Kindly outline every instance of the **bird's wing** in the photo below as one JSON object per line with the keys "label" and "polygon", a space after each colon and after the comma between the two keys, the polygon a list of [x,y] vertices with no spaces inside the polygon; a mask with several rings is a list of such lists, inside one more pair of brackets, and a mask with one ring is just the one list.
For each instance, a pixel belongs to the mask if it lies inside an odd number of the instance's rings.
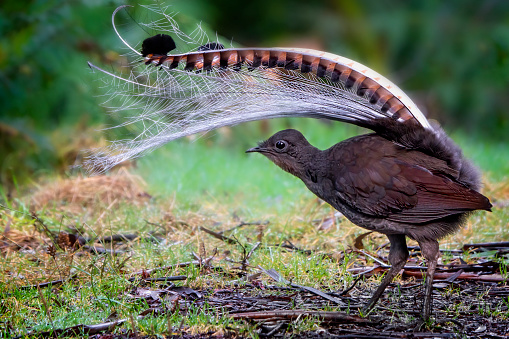
{"label": "bird's wing", "polygon": [[490,210],[491,205],[486,197],[445,176],[434,174],[421,166],[404,162],[393,157],[371,158],[372,152],[365,152],[366,156],[358,158],[350,165],[342,165],[340,170],[336,172],[334,183],[335,189],[335,197],[340,199],[341,203],[349,206],[353,209],[372,217],[378,217],[397,222],[424,223],[459,213],[480,209]]}
{"label": "bird's wing", "polygon": [[355,61],[330,53],[307,49],[289,48],[224,48],[218,43],[196,40],[182,32],[172,17],[163,13],[162,20],[152,27],[175,38],[182,53],[166,55],[155,55],[168,44],[161,40],[162,48],[157,48],[157,39],[143,45],[143,54],[132,47],[119,35],[120,39],[135,53],[136,62],[132,63],[128,75],[120,76],[89,63],[90,67],[105,74],[109,97],[105,104],[124,121],[116,127],[128,127],[131,131],[139,129],[138,135],[132,139],[113,142],[110,146],[93,152],[84,166],[90,169],[106,170],[123,161],[140,156],[177,138],[243,122],[280,117],[307,117],[331,119],[369,127],[371,121],[382,118],[390,118],[402,122],[411,121],[431,130],[430,124],[422,113],[401,89],[378,73]]}
{"label": "bird's wing", "polygon": [[398,177],[402,177],[407,178],[417,189],[416,196],[418,201],[417,205],[411,208],[406,208],[397,213],[391,214],[388,218],[388,220],[403,222],[422,223],[446,217],[450,215],[481,209],[486,210],[491,210],[491,205],[488,199],[481,194],[447,177],[440,175],[436,175],[419,166],[411,166],[403,163],[400,167],[402,171]]}

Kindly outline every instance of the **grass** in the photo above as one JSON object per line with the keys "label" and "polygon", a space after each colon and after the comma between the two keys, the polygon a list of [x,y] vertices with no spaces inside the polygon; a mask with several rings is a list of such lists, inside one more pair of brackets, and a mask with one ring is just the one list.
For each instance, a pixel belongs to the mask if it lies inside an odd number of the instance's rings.
{"label": "grass", "polygon": [[[130,194],[91,198],[86,202],[63,198],[52,200],[52,184],[41,183],[37,191],[51,194],[45,203],[37,204],[30,198],[34,192],[16,199],[3,199],[4,208],[0,209],[0,226],[3,230],[0,288],[0,326],[5,337],[69,327],[79,324],[99,324],[109,319],[128,319],[115,333],[129,330],[140,335],[157,335],[177,333],[180,328],[189,333],[221,333],[232,331],[244,336],[257,337],[257,325],[233,320],[208,304],[188,303],[187,317],[175,312],[138,318],[139,314],[150,308],[153,299],[140,297],[139,292],[128,279],[135,272],[194,260],[192,252],[203,258],[216,253],[212,263],[220,271],[192,266],[154,273],[152,277],[186,275],[188,280],[175,284],[212,293],[219,289],[232,289],[234,281],[241,281],[237,267],[244,255],[243,246],[227,244],[200,231],[199,226],[219,232],[230,229],[242,222],[257,222],[261,225],[247,225],[224,234],[237,240],[249,251],[258,240],[263,244],[249,260],[248,273],[255,272],[258,265],[276,270],[286,279],[298,284],[333,291],[343,290],[352,284],[354,277],[347,269],[373,263],[359,258],[357,254],[346,251],[364,231],[341,218],[335,217],[333,209],[314,197],[299,180],[277,168],[266,159],[256,154],[245,154],[244,150],[281,128],[294,127],[302,131],[312,143],[323,149],[340,140],[356,134],[359,130],[342,128],[340,124],[326,125],[319,121],[302,119],[295,122],[273,122],[267,131],[252,133],[252,126],[242,126],[208,135],[193,142],[186,140],[174,142],[138,161],[136,167],[123,174],[134,180],[116,181],[115,187]],[[441,247],[456,249],[469,242],[509,241],[509,206],[509,189],[505,181],[509,172],[509,151],[499,145],[473,141],[460,133],[453,133],[453,137],[486,175],[485,192],[497,205],[493,213],[476,213],[461,231],[441,241]],[[96,254],[70,247],[63,243],[53,244],[48,229],[55,234],[62,232],[94,237],[137,232],[141,237],[114,248],[125,252],[114,255],[110,253]],[[501,304],[480,303],[479,314],[500,319],[506,317],[499,311],[505,307]],[[316,319],[304,318],[292,323],[289,331],[295,333],[319,328]],[[25,289],[21,287],[70,277],[74,278],[52,288]],[[286,251],[278,245],[287,239],[298,247],[315,251],[311,255]],[[363,241],[369,252],[386,241],[383,236],[372,234]],[[104,179],[96,191],[115,193]],[[375,276],[364,282],[366,288],[373,289],[380,277]],[[263,274],[259,279],[264,286],[275,283]],[[395,289],[389,298],[395,303],[401,298]],[[453,313],[466,308],[450,306]],[[164,301],[162,307],[171,308],[171,301]],[[157,285],[137,287],[155,290]],[[455,290],[446,290],[444,294],[455,295]],[[476,260],[475,256],[466,255],[465,260]],[[502,271],[507,277],[507,265],[502,265]],[[262,293],[255,287],[252,293]],[[455,260],[446,256],[443,261]]]}

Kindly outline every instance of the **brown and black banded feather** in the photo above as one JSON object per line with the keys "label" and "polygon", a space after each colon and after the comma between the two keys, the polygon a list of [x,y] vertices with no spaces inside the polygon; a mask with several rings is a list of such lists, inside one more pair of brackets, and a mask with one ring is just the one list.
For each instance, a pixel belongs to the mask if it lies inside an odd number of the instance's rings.
{"label": "brown and black banded feather", "polygon": [[[351,91],[364,98],[372,105],[380,107],[380,111],[390,113],[394,120],[408,121],[414,118],[409,109],[390,89],[381,85],[378,79],[369,77],[361,72],[354,70],[349,66],[320,56],[298,52],[272,49],[219,49],[217,45],[204,47],[200,47],[199,51],[183,54],[164,56],[150,54],[145,59],[145,64],[166,65],[172,70],[182,64],[185,71],[210,71],[214,69],[231,69],[235,71],[240,71],[244,65],[249,70],[260,68],[268,69],[277,67],[289,70],[296,70],[303,74],[311,73],[320,78],[325,78],[333,83],[339,83],[346,89]],[[208,49],[214,46],[218,49]]]}

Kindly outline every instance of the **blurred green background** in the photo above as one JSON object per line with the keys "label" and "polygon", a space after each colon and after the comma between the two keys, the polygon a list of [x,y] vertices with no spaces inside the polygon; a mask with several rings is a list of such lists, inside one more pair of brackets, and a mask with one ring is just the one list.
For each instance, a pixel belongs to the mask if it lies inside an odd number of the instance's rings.
{"label": "blurred green background", "polygon": [[[263,0],[242,2],[229,0],[176,0],[167,2],[172,12],[178,12],[188,26],[202,22],[212,31],[243,46],[273,47],[278,46],[308,47],[328,51],[359,61],[389,78],[407,92],[428,116],[436,119],[450,132],[463,136],[474,148],[480,139],[496,152],[509,144],[508,82],[509,78],[509,0],[438,1],[378,0],[346,1]],[[121,4],[150,4],[150,1],[61,0],[45,1],[3,0],[0,10],[0,181],[5,193],[20,184],[46,174],[65,173],[80,155],[79,151],[102,144],[100,128],[110,122],[99,96],[102,92],[95,75],[87,66],[88,60],[106,69],[114,70],[122,61],[121,54],[127,52],[111,28],[111,12]],[[257,123],[242,127],[244,132],[235,134],[237,144],[245,146],[270,135]],[[137,26],[135,19],[122,24],[124,29]],[[329,137],[326,147],[342,139]],[[201,141],[205,147],[211,147],[209,139]],[[472,152],[483,153],[482,147]],[[508,168],[507,161],[501,170]]]}

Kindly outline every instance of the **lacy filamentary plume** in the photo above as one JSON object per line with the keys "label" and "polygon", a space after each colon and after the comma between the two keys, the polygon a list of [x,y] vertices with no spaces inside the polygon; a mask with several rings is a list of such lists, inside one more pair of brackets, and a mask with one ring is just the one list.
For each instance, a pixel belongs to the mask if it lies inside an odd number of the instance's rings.
{"label": "lacy filamentary plume", "polygon": [[[147,7],[163,16],[163,20],[152,23],[149,27],[165,33],[145,39],[139,51],[124,42],[144,63],[135,62],[128,77],[120,77],[91,64],[92,68],[106,74],[112,80],[106,84],[112,101],[118,103],[112,110],[126,120],[120,126],[136,126],[142,129],[134,139],[114,142],[107,148],[93,151],[85,164],[91,171],[104,171],[125,160],[140,156],[174,139],[224,126],[262,119],[286,117],[309,117],[342,121],[371,129],[374,133],[351,138],[322,151],[310,145],[300,132],[293,130],[281,131],[248,151],[262,153],[284,170],[300,178],[311,191],[331,205],[360,227],[386,234],[391,244],[389,258],[392,267],[366,306],[366,310],[371,309],[408,258],[406,236],[417,241],[428,264],[422,315],[425,320],[430,316],[433,277],[439,256],[438,239],[457,230],[473,210],[491,210],[490,201],[480,193],[480,175],[440,127],[431,125],[414,103],[393,83],[367,67],[349,59],[325,52],[294,48],[226,48],[218,41],[209,41],[203,31],[197,29],[192,36],[185,35],[172,18],[156,7]],[[179,45],[182,50],[171,54]]]}

